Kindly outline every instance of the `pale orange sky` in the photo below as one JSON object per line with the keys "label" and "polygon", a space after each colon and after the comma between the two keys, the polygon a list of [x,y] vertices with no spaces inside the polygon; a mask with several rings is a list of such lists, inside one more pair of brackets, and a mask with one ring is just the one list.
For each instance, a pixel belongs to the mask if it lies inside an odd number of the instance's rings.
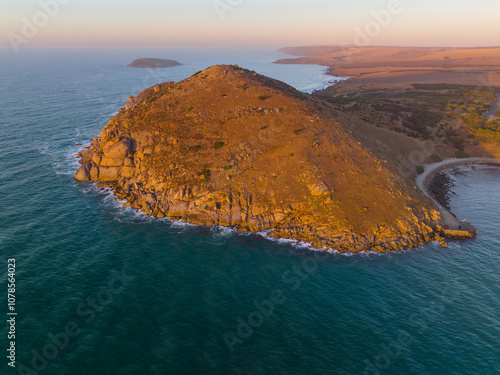
{"label": "pale orange sky", "polygon": [[[353,43],[358,40],[374,45],[467,46],[500,46],[500,24],[497,19],[500,12],[500,0],[488,0],[465,1],[395,0],[384,1],[372,0],[310,0],[306,1],[290,0],[198,0],[172,1],[146,0],[142,1],[52,0],[0,0],[0,43],[8,46],[14,37],[22,48],[29,46],[186,46],[261,45],[279,47],[288,45]],[[26,26],[27,22],[35,24],[34,28]],[[368,37],[359,37],[363,33]]]}

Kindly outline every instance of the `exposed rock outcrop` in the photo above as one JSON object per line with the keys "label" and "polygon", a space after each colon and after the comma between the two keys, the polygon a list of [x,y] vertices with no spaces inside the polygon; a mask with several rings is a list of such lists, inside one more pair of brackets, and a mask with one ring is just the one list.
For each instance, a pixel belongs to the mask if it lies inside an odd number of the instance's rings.
{"label": "exposed rock outcrop", "polygon": [[279,238],[293,238],[307,242],[315,246],[355,252],[365,250],[390,251],[416,247],[434,239],[433,225],[439,220],[439,214],[413,186],[408,186],[404,180],[346,133],[335,120],[335,114],[318,99],[298,91],[283,83],[234,66],[214,66],[180,83],[167,83],[151,87],[129,101],[92,142],[91,146],[80,153],[82,165],[75,174],[77,180],[108,182],[119,198],[127,200],[130,206],[157,217],[168,217],[196,224],[231,226],[240,231],[257,231],[270,230],[270,235]]}

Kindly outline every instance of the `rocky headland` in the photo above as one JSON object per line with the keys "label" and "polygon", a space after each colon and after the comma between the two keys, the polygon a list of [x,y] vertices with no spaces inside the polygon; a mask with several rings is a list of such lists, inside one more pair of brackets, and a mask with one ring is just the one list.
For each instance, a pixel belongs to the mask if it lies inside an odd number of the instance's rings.
{"label": "rocky headland", "polygon": [[177,61],[168,59],[150,58],[141,58],[133,61],[133,62],[127,65],[131,67],[150,68],[162,68],[173,67],[183,65]]}
{"label": "rocky headland", "polygon": [[415,248],[436,238],[433,227],[440,221],[440,214],[431,201],[387,163],[355,139],[340,121],[344,119],[328,103],[317,97],[302,93],[284,83],[235,66],[214,66],[178,83],[169,82],[156,85],[131,98],[87,148],[79,154],[81,165],[74,177],[82,181],[99,181],[112,187],[117,196],[128,201],[128,205],[158,218],[167,217],[195,224],[229,226],[243,232],[269,231],[269,235],[276,238],[292,238],[310,243],[316,248],[329,248],[344,252],[355,252],[370,250],[382,252]]}

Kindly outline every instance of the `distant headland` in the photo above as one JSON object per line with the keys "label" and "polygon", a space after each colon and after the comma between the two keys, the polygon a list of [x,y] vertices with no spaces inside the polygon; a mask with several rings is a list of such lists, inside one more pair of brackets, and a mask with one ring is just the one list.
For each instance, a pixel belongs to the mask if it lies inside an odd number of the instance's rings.
{"label": "distant headland", "polygon": [[141,58],[133,61],[133,62],[127,65],[131,67],[148,68],[162,68],[173,67],[183,65],[179,62],[174,60],[167,59],[151,58]]}
{"label": "distant headland", "polygon": [[420,84],[447,84],[500,86],[500,47],[459,48],[445,47],[410,47],[366,46],[359,43],[351,45],[334,45],[289,47],[281,48],[279,52],[297,56],[296,58],[284,58],[275,62],[282,64],[315,64],[329,67],[328,72],[333,75],[352,78],[344,82],[344,86],[351,86],[352,90],[357,92],[360,85],[372,85],[376,86],[385,85]]}

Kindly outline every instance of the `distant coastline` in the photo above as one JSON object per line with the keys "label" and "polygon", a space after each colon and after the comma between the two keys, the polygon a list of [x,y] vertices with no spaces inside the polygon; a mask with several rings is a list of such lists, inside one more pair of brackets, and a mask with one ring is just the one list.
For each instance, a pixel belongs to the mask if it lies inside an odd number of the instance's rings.
{"label": "distant coastline", "polygon": [[486,84],[490,86],[500,86],[500,72],[498,71],[500,58],[500,48],[491,47],[485,48],[392,47],[383,46],[330,45],[332,46],[307,46],[282,48],[277,51],[298,57],[280,59],[275,63],[284,64],[313,64],[328,67],[329,75],[349,77],[353,77],[344,83],[357,86],[371,84],[399,85],[413,83],[428,83],[467,84],[471,85]]}

